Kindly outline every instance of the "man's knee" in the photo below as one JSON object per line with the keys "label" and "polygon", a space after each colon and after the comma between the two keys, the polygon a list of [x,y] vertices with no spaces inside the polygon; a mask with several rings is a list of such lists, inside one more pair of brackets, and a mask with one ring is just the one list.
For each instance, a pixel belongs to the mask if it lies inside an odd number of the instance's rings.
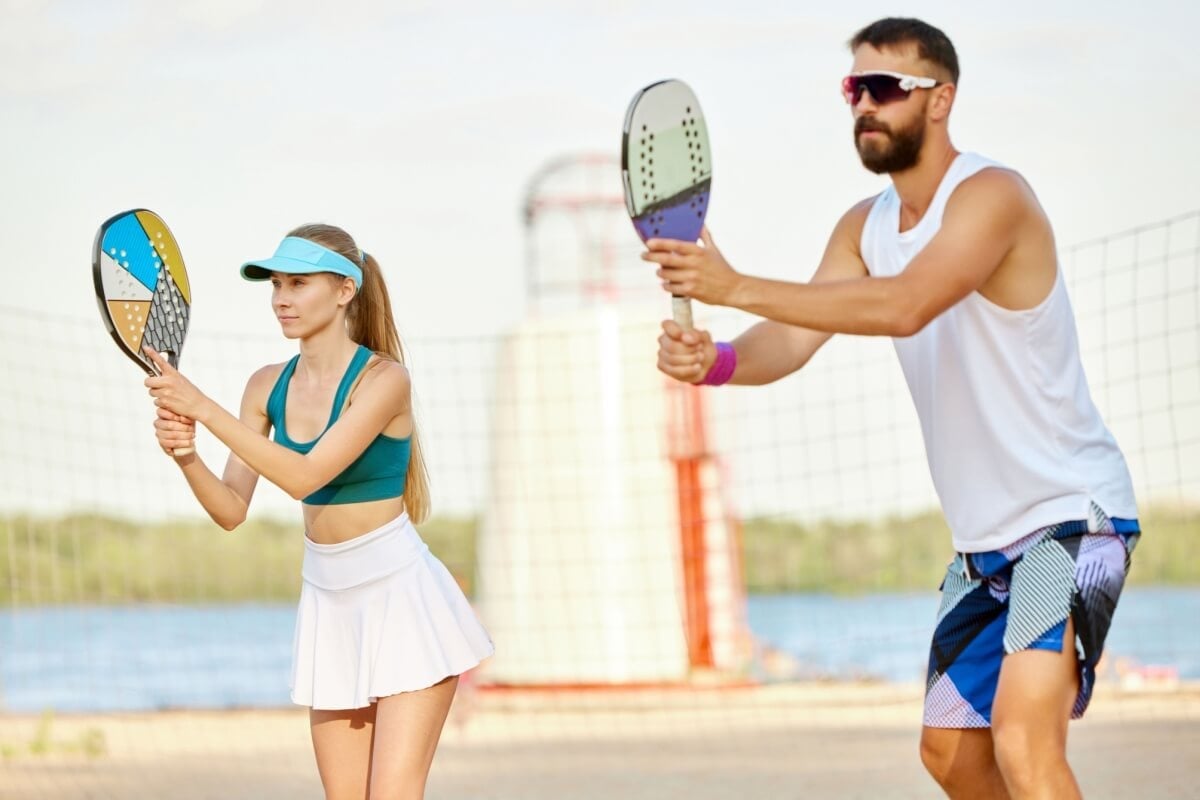
{"label": "man's knee", "polygon": [[926,770],[937,783],[945,788],[949,788],[969,780],[972,772],[977,766],[969,763],[971,759],[963,757],[959,739],[946,729],[924,728],[920,742],[920,758]]}
{"label": "man's knee", "polygon": [[995,758],[1002,772],[1009,774],[1020,770],[1023,765],[1028,765],[1031,746],[1030,735],[1026,725],[1018,721],[1006,721],[1002,719],[993,719],[993,745]]}
{"label": "man's knee", "polygon": [[1066,765],[1066,746],[1065,737],[1047,736],[1044,730],[1033,730],[1030,721],[1000,717],[993,720],[993,744],[995,759],[1007,785],[1012,788],[1033,788],[1045,772]]}

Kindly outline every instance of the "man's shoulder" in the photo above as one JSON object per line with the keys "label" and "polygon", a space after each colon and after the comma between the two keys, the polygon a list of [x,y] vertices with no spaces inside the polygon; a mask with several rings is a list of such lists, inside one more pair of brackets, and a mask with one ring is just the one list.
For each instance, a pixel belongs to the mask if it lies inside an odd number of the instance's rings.
{"label": "man's shoulder", "polygon": [[991,161],[963,179],[954,189],[947,201],[947,210],[970,207],[995,209],[1004,208],[1012,209],[1033,207],[1037,205],[1036,198],[1027,180],[1017,170]]}
{"label": "man's shoulder", "polygon": [[1000,241],[1007,240],[1015,243],[1030,236],[1039,239],[1052,234],[1049,221],[1030,185],[1019,172],[1006,166],[991,162],[964,178],[956,186],[946,202],[941,230],[949,235],[972,237],[986,236]]}
{"label": "man's shoulder", "polygon": [[877,194],[859,201],[843,214],[835,226],[831,235],[831,243],[839,243],[857,251],[859,242],[866,227],[867,220],[875,203],[884,193]]}
{"label": "man's shoulder", "polygon": [[888,190],[884,191],[858,201],[845,212],[839,222],[839,226],[851,230],[857,229],[860,233],[876,203]]}
{"label": "man's shoulder", "polygon": [[1014,191],[1029,192],[1029,184],[1019,171],[1000,162],[974,152],[963,152],[959,156],[954,167],[967,173],[959,182],[955,190],[966,187],[977,187],[982,191],[994,191],[1009,192]]}
{"label": "man's shoulder", "polygon": [[992,163],[984,166],[963,180],[960,186],[973,185],[983,185],[995,188],[1011,187],[1016,188],[1028,188],[1028,183],[1022,175],[1015,169],[1001,164]]}

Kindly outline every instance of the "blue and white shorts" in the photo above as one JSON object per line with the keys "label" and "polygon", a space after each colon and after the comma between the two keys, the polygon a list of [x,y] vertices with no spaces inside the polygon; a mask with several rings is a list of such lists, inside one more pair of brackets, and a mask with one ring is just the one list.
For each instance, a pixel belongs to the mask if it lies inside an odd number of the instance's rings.
{"label": "blue and white shorts", "polygon": [[927,675],[924,726],[943,728],[989,728],[1003,656],[1031,649],[1061,652],[1068,617],[1074,624],[1080,685],[1071,718],[1082,717],[1094,688],[1096,666],[1129,568],[1131,554],[1141,533],[1137,520],[1109,518],[1093,504],[1090,520],[1070,521],[1042,528],[998,551],[955,555],[941,587],[942,598],[931,648]]}

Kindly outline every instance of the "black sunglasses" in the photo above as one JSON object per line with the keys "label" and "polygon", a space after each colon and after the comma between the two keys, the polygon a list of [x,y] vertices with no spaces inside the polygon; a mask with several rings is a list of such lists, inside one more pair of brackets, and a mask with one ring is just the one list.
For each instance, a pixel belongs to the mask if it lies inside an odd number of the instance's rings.
{"label": "black sunglasses", "polygon": [[906,99],[915,88],[932,88],[940,84],[935,78],[916,76],[887,71],[874,71],[848,75],[842,81],[842,92],[847,104],[854,105],[859,102],[863,91],[867,91],[875,102],[881,104]]}

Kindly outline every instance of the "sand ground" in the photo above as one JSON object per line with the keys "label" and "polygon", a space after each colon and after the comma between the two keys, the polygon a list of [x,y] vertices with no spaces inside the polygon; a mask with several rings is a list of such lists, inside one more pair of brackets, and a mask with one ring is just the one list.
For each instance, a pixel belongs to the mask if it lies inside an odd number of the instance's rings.
{"label": "sand ground", "polygon": [[[889,685],[790,684],[761,687],[616,691],[481,691],[460,693],[435,761],[427,794],[428,800],[559,800],[563,798],[689,798],[931,798],[940,796],[918,761],[921,688]],[[316,800],[323,796],[311,753],[305,709],[259,711],[170,711],[141,714],[0,716],[0,799],[235,798]],[[1070,755],[1087,798],[1200,798],[1200,686],[1184,686],[1168,691],[1100,690],[1086,719],[1072,724]]]}

